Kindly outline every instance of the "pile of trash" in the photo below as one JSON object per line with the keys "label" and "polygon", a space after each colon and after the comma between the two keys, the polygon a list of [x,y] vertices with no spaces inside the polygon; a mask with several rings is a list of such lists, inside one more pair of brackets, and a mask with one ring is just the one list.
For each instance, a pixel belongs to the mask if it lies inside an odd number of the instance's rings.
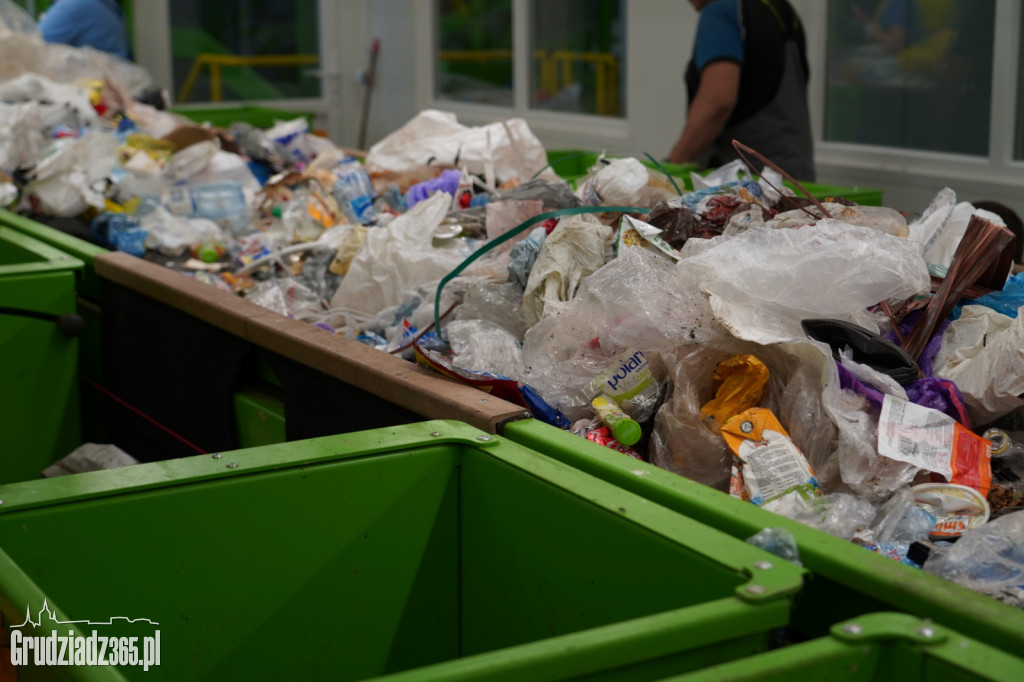
{"label": "pile of trash", "polygon": [[586,438],[1019,606],[1024,594],[1024,491],[1024,320],[1024,275],[1010,275],[1014,239],[1000,217],[963,202],[948,188],[911,221],[895,209],[797,195],[770,168],[756,178],[734,163],[707,176],[672,178],[635,158],[602,158],[573,185],[552,172],[543,146],[520,118],[467,128],[448,112],[424,111],[359,157],[312,132],[303,117],[261,131],[240,121],[225,129],[197,125],[141,101],[111,70],[91,83],[28,71],[0,83],[3,128],[0,132],[0,196],[4,204],[32,217],[72,217],[84,222],[95,242],[161,263],[278,312],[412,360],[527,407],[536,417]]}

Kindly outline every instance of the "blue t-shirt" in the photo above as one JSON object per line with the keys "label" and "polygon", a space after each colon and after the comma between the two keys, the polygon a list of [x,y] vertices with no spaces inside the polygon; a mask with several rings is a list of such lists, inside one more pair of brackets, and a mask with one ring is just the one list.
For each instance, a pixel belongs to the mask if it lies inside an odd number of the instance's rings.
{"label": "blue t-shirt", "polygon": [[698,71],[702,71],[707,64],[719,60],[730,60],[742,65],[745,55],[743,34],[739,0],[713,0],[700,13],[695,39],[693,61]]}
{"label": "blue t-shirt", "polygon": [[124,15],[114,0],[57,0],[45,13],[39,24],[44,41],[52,43],[62,43],[77,47],[87,46],[131,60],[131,50],[129,45]]}

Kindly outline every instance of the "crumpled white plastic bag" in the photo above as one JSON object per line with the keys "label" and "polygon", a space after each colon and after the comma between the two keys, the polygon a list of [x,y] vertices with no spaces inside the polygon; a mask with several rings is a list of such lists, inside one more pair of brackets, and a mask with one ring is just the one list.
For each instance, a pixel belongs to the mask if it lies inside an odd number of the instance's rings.
{"label": "crumpled white plastic bag", "polygon": [[25,102],[16,104],[0,104],[0,169],[9,174],[19,167],[37,159],[50,141],[42,132],[38,123],[41,111],[38,104],[34,102]]}
{"label": "crumpled white plastic bag", "polygon": [[401,300],[402,292],[425,283],[437,282],[458,266],[466,256],[459,244],[452,243],[439,247],[432,245],[433,232],[447,214],[452,196],[444,192],[437,192],[428,199],[419,203],[408,212],[398,217],[387,226],[369,229],[364,241],[332,299],[331,306],[373,315],[391,306],[397,306]]}
{"label": "crumpled white plastic bag", "polygon": [[452,362],[455,367],[471,371],[485,371],[521,381],[524,374],[524,367],[521,348],[515,335],[503,327],[492,322],[479,320],[458,320],[448,323],[444,328],[453,352]]}
{"label": "crumpled white plastic bag", "polygon": [[912,241],[869,228],[826,219],[811,227],[777,230],[754,227],[733,237],[720,237],[709,240],[688,240],[682,251],[683,259],[677,264],[675,281],[670,286],[708,293],[716,315],[736,337],[765,344],[805,338],[799,321],[817,316],[848,320],[876,332],[879,327],[867,308],[885,300],[902,300],[929,290],[931,280],[918,246]]}
{"label": "crumpled white plastic bag", "polygon": [[944,331],[940,349],[933,364],[933,374],[955,383],[962,393],[973,424],[984,425],[1024,405],[1024,314],[1012,318],[981,305],[967,305],[962,308],[961,316]]}
{"label": "crumpled white plastic bag", "polygon": [[547,307],[550,303],[565,302],[571,300],[582,279],[604,266],[612,230],[590,214],[562,218],[543,243],[529,275],[523,298],[523,313],[528,324],[532,326],[545,317]]}
{"label": "crumpled white plastic bag", "polygon": [[[460,124],[453,113],[427,109],[421,112],[403,126],[372,146],[365,159],[366,170],[373,176],[377,174],[391,174],[401,176],[432,176],[437,166],[461,168],[472,174],[495,178],[499,182],[515,179],[525,182],[548,165],[546,150],[522,118],[510,118],[479,127],[468,127]],[[553,180],[555,174],[548,172]]]}
{"label": "crumpled white plastic bag", "polygon": [[940,190],[921,216],[910,224],[910,238],[921,244],[924,256],[928,263],[946,267],[950,265],[956,250],[965,233],[972,214],[976,215],[999,225],[1005,225],[1004,219],[994,213],[976,208],[968,202],[957,202],[955,192],[948,187]]}
{"label": "crumpled white plastic bag", "polygon": [[53,216],[68,217],[79,215],[89,207],[103,209],[105,205],[103,189],[99,184],[106,179],[117,160],[118,141],[114,135],[97,131],[78,138],[64,138],[54,141],[35,164],[31,174],[33,178],[24,189],[22,199],[22,208]]}

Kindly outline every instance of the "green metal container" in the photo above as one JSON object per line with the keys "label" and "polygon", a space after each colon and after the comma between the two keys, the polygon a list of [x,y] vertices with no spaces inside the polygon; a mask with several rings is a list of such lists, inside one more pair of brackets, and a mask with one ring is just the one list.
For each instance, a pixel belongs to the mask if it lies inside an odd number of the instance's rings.
{"label": "green metal container", "polygon": [[[393,680],[651,680],[750,655],[764,649],[773,630],[787,625],[794,595],[802,587],[803,569],[515,443],[453,421],[434,421],[6,486],[0,511],[0,602],[6,623],[42,622],[40,626],[23,625],[20,636],[48,636],[58,621],[75,620],[80,631],[120,637],[160,637],[160,664],[154,667],[122,666],[117,671],[127,680],[363,680],[394,673]],[[101,668],[40,668],[18,672],[48,680],[51,673],[94,674]],[[56,615],[37,618],[44,602]]]}
{"label": "green metal container", "polygon": [[[557,174],[568,182],[574,184],[581,177],[585,176],[591,167],[595,165],[601,156],[599,152],[568,149],[548,151],[547,155],[550,168]],[[646,158],[637,157],[640,162],[649,168],[666,173],[674,178],[679,187],[685,191],[685,184],[688,180],[690,171],[697,171],[697,164],[676,164],[668,162],[655,163]],[[610,155],[609,159],[618,158]]]}
{"label": "green metal container", "polygon": [[824,635],[835,622],[878,611],[898,611],[929,619],[1017,656],[1024,650],[1024,610],[1012,608],[995,599],[878,555],[854,544],[776,514],[676,474],[636,460],[535,420],[523,420],[506,425],[502,435],[527,447],[550,456],[736,538],[745,539],[768,527],[783,528],[795,536],[802,562],[812,575],[798,596],[791,627],[808,638]]}
{"label": "green metal container", "polygon": [[199,124],[208,123],[214,127],[228,129],[233,122],[244,122],[259,128],[268,129],[274,126],[277,121],[289,121],[300,117],[306,119],[311,129],[314,123],[315,113],[254,106],[238,106],[234,107],[208,107],[202,108],[184,107],[170,109],[173,113],[186,117]]}
{"label": "green metal container", "polygon": [[80,423],[78,417],[78,339],[62,331],[57,318],[75,313],[75,282],[83,267],[82,261],[9,228],[0,227],[0,443],[0,484],[37,478],[45,467],[80,445]]}
{"label": "green metal container", "polygon": [[877,613],[836,625],[826,637],[675,677],[664,682],[791,682],[879,682],[883,681],[904,682],[1001,682],[1024,679],[1024,660],[948,629],[904,614]]}

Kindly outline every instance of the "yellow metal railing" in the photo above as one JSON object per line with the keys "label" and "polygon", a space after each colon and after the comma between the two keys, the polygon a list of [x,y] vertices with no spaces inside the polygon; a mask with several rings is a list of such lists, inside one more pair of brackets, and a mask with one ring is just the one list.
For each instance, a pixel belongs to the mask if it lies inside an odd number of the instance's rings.
{"label": "yellow metal railing", "polygon": [[210,69],[210,81],[211,101],[218,102],[223,101],[223,89],[221,73],[222,67],[249,67],[268,66],[272,67],[306,65],[314,65],[319,63],[319,56],[314,54],[239,55],[203,53],[197,56],[177,96],[178,103],[186,102],[204,66]]}
{"label": "yellow metal railing", "polygon": [[[617,58],[610,53],[587,52],[576,52],[564,50],[550,52],[540,49],[533,51],[533,57],[536,62],[540,89],[551,96],[574,81],[574,70],[577,64],[593,64],[595,68],[595,113],[612,116],[619,115],[619,63]],[[459,62],[474,61],[482,62],[497,61],[511,61],[513,57],[513,50],[440,50],[438,56],[441,61]]]}

